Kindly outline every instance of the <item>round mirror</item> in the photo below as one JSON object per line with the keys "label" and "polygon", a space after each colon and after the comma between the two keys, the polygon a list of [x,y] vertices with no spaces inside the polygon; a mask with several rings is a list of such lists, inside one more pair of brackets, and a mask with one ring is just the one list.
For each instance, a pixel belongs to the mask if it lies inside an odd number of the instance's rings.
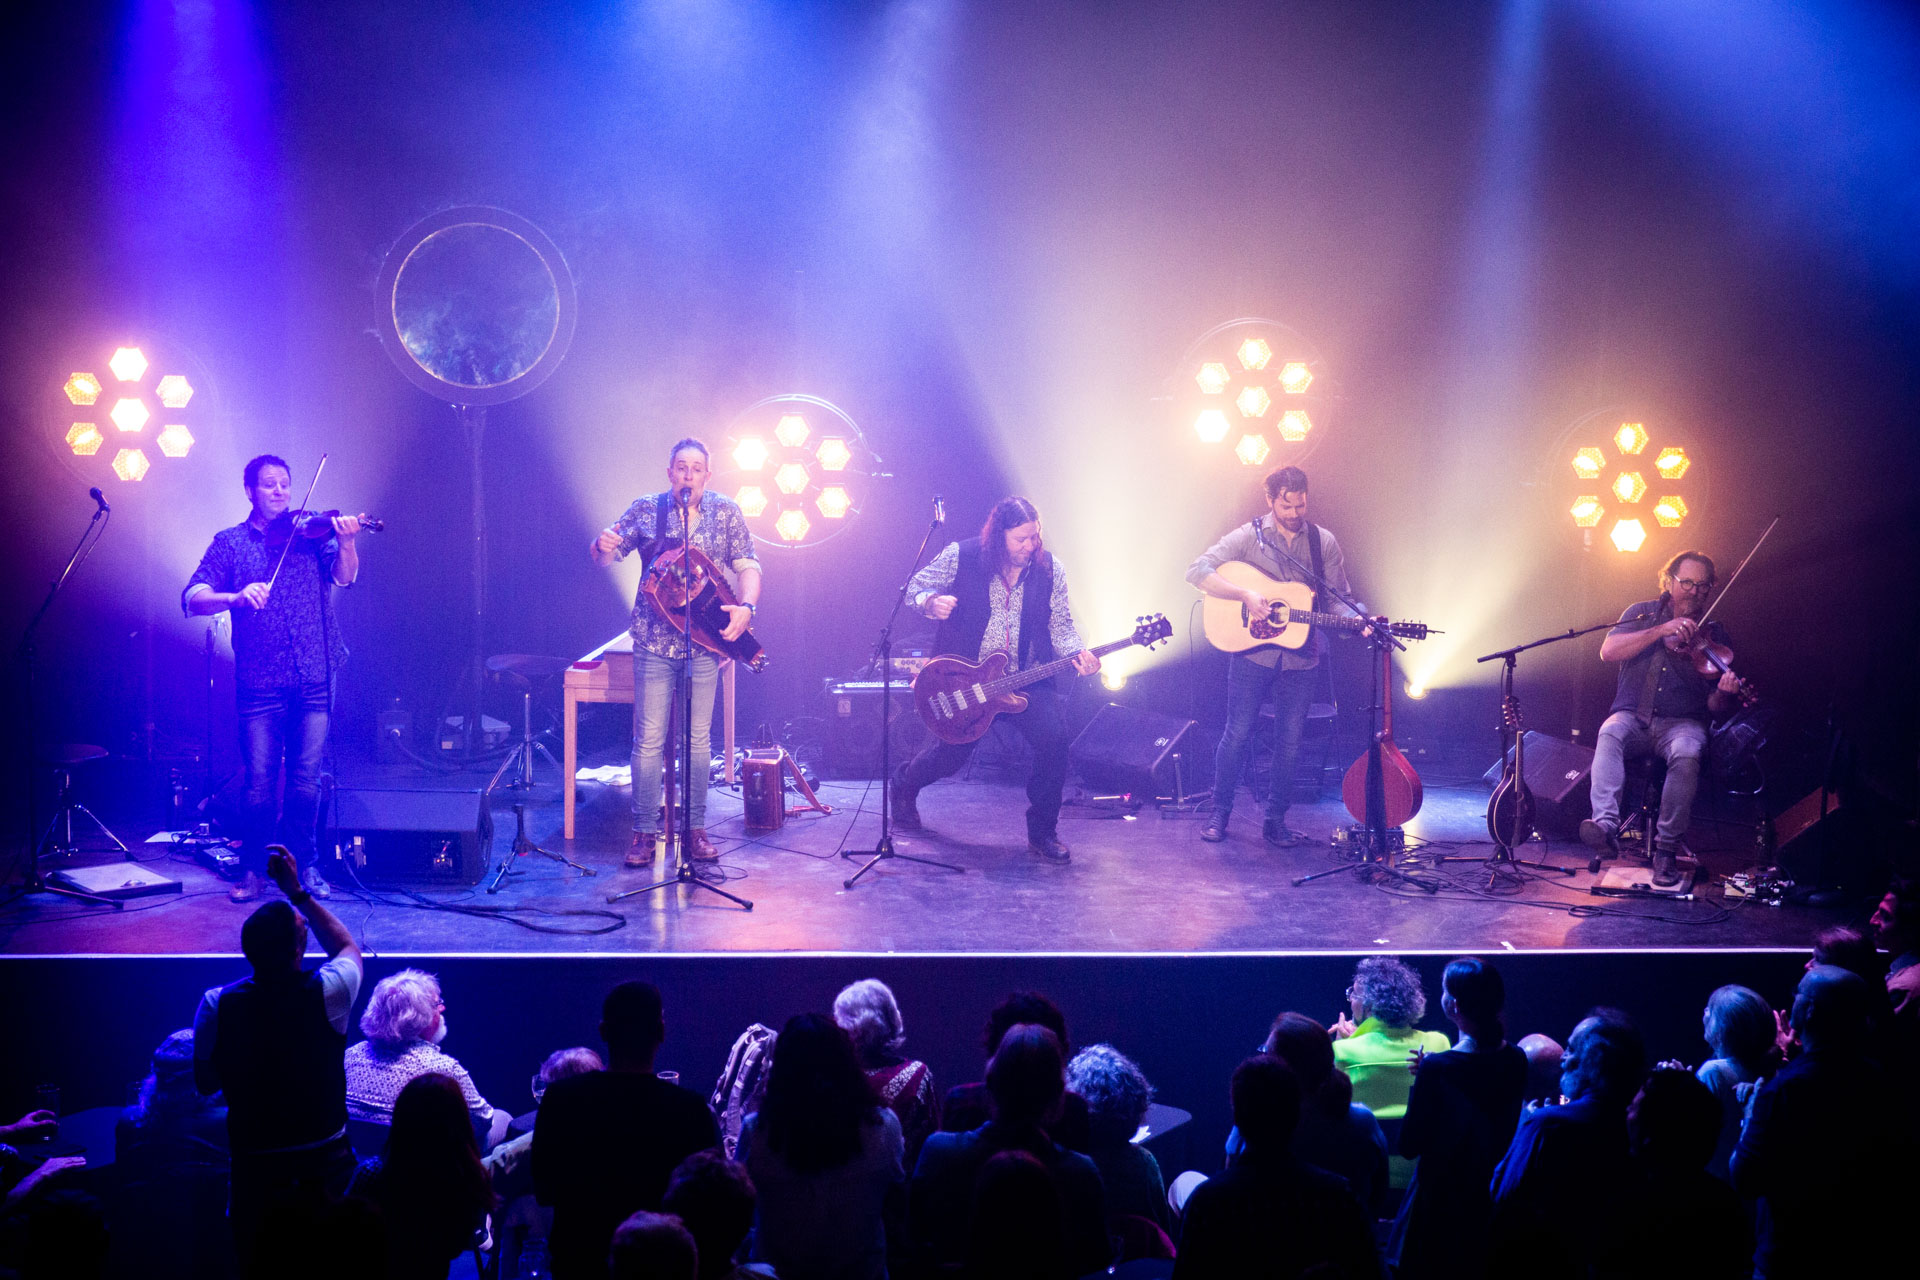
{"label": "round mirror", "polygon": [[447,210],[411,227],[389,253],[380,284],[389,353],[403,373],[428,392],[459,405],[488,405],[516,398],[535,388],[563,358],[575,317],[572,279],[555,245],[531,223],[503,210],[470,207]]}

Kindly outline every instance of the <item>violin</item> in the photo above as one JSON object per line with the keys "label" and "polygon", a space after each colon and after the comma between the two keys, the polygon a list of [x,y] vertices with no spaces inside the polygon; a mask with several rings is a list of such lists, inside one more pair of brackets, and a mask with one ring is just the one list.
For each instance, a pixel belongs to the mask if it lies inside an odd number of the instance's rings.
{"label": "violin", "polygon": [[[310,539],[323,539],[334,535],[333,520],[344,515],[338,508],[321,512],[290,510],[279,515],[268,526],[268,534],[276,536],[292,536]],[[357,517],[363,531],[384,532],[384,521],[361,512]]]}
{"label": "violin", "polygon": [[[1733,674],[1734,653],[1731,648],[1712,639],[1706,628],[1702,626],[1696,630],[1690,641],[1683,641],[1674,635],[1666,637],[1664,642],[1671,654],[1684,659],[1699,676],[1716,681],[1727,674]],[[1740,685],[1738,693],[1743,706],[1751,707],[1759,701],[1759,694],[1750,681],[1735,674]]]}

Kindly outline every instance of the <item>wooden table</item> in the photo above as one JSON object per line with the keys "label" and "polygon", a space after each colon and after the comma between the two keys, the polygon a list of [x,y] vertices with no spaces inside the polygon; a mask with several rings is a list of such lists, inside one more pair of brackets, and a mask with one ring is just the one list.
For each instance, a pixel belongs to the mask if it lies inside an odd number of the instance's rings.
{"label": "wooden table", "polygon": [[[563,837],[571,841],[575,833],[576,780],[578,747],[577,719],[579,703],[635,703],[635,689],[632,634],[625,631],[577,661],[563,675]],[[721,668],[723,738],[725,781],[730,787],[735,781],[736,665],[727,661]]]}

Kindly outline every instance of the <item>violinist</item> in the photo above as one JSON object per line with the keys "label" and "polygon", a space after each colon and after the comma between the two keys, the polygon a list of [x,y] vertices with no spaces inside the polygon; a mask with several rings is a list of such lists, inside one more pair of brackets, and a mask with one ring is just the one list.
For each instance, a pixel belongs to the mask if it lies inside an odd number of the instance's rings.
{"label": "violinist", "polygon": [[[231,613],[240,744],[244,770],[242,874],[228,895],[236,904],[254,900],[262,891],[268,843],[283,843],[296,858],[302,885],[317,898],[331,894],[315,863],[319,783],[330,718],[334,677],[348,655],[332,607],[332,588],[352,586],[359,572],[357,516],[335,516],[317,524],[316,537],[290,512],[292,476],[286,461],[264,454],[246,463],[242,482],[252,509],[247,520],[216,534],[182,594],[183,609],[191,617]],[[284,762],[284,796],[275,795]]]}
{"label": "violinist", "polygon": [[743,513],[734,501],[707,488],[711,472],[706,444],[688,437],[670,449],[667,491],[638,498],[588,546],[593,563],[609,567],[636,550],[642,554],[643,574],[631,615],[636,689],[632,759],[633,834],[626,858],[628,868],[650,867],[658,834],[664,752],[670,716],[680,680],[692,678],[691,767],[680,771],[687,781],[684,799],[692,826],[687,857],[709,863],[719,857],[705,830],[712,719],[720,661],[715,655],[690,643],[647,597],[645,571],[661,553],[681,543],[683,521],[690,525],[690,544],[735,576],[739,604],[725,606],[730,622],[722,634],[726,640],[737,640],[751,625],[761,587],[761,569]]}
{"label": "violinist", "polygon": [[1659,755],[1668,765],[1652,847],[1653,883],[1663,888],[1679,882],[1678,849],[1688,827],[1711,721],[1733,710],[1742,697],[1742,682],[1729,670],[1708,677],[1698,672],[1691,648],[1707,642],[1726,646],[1726,632],[1717,621],[1700,624],[1717,581],[1714,561],[1701,551],[1679,552],[1660,572],[1661,597],[1631,605],[1601,643],[1600,658],[1620,665],[1616,696],[1598,733],[1592,770],[1592,817],[1581,824],[1581,839],[1595,850],[1616,850],[1626,758]]}

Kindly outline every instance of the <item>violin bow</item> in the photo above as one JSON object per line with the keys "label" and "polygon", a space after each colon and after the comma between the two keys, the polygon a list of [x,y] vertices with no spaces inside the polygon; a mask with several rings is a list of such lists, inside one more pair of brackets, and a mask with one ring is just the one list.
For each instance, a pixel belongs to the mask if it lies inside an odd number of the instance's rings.
{"label": "violin bow", "polygon": [[1711,617],[1713,611],[1724,599],[1729,591],[1754,555],[1780,521],[1782,517],[1777,514],[1769,524],[1729,578],[1728,582],[1701,616],[1698,626],[1704,628]]}
{"label": "violin bow", "polygon": [[[320,457],[308,489],[299,507],[290,509],[289,518],[292,510],[305,510],[317,483],[318,479],[326,464],[329,455],[323,453]],[[294,537],[290,519],[289,535],[267,585],[270,592],[277,581],[278,576],[293,543]]]}

